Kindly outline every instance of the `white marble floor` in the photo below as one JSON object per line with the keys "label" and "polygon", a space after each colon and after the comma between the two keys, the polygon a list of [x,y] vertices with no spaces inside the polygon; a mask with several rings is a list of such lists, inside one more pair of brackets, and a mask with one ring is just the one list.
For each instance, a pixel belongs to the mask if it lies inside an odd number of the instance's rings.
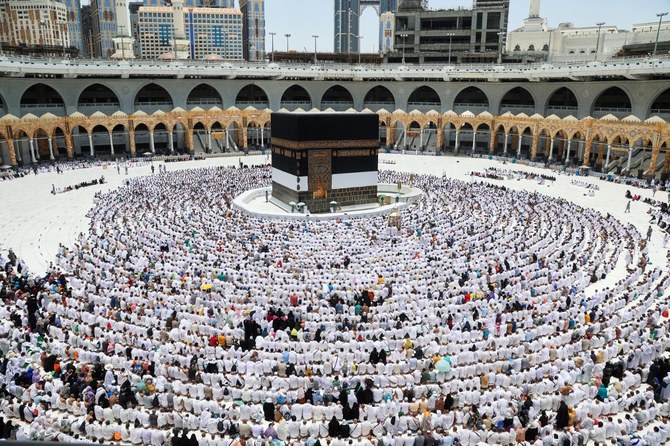
{"label": "white marble floor", "polygon": [[[99,167],[65,172],[61,175],[50,173],[29,176],[8,182],[0,182],[0,248],[5,249],[11,247],[25,262],[31,270],[37,273],[43,273],[56,254],[59,243],[71,245],[79,232],[87,230],[88,225],[87,212],[92,206],[95,193],[119,187],[126,178],[151,174],[150,166],[131,168],[127,177],[122,168],[120,175],[113,165],[106,169]],[[554,197],[562,197],[583,206],[610,213],[622,221],[634,224],[644,235],[649,225],[648,205],[638,202],[632,204],[631,213],[624,213],[626,202],[624,196],[627,186],[604,182],[590,177],[578,179],[600,185],[594,197],[587,196],[585,189],[569,184],[574,177],[557,175],[557,181],[540,185],[533,181],[520,180],[489,181],[496,184],[502,184],[513,189],[523,189],[535,191]],[[404,155],[381,155],[382,159],[395,161],[395,164],[380,164],[380,168],[442,175],[444,171],[450,177],[467,180],[470,171],[483,171],[487,166],[552,174],[546,170],[482,159]],[[204,160],[165,164],[168,171],[214,165],[238,165],[237,157]],[[653,265],[666,267],[666,249],[662,248],[662,236],[659,229],[655,226],[650,249],[650,254]],[[104,175],[108,183],[56,195],[51,194],[52,185],[63,187],[98,178]],[[266,156],[242,157],[245,164],[261,164],[266,162]],[[635,193],[651,197],[653,191],[636,188],[630,188]],[[658,197],[667,198],[664,192],[658,192]]]}

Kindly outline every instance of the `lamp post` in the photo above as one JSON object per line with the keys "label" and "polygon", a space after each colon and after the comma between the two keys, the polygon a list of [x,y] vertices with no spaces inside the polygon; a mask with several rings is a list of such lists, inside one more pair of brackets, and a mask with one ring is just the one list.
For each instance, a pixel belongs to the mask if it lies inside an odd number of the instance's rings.
{"label": "lamp post", "polygon": [[408,34],[404,33],[403,33],[399,35],[403,38],[402,53],[402,63],[404,66],[405,62],[405,51],[406,39],[408,36]]}
{"label": "lamp post", "polygon": [[606,23],[604,22],[599,22],[595,24],[598,26],[597,39],[596,45],[595,52],[594,60],[597,60],[597,58],[599,46],[600,35],[602,26]]}
{"label": "lamp post", "polygon": [[505,33],[501,31],[497,33],[498,37],[498,56],[497,63],[500,64],[502,63],[503,45],[502,38],[505,34]]}
{"label": "lamp post", "polygon": [[452,40],[454,35],[455,37],[455,33],[451,32],[446,34],[449,38],[448,57],[448,63],[451,64],[452,45]]}
{"label": "lamp post", "polygon": [[312,35],[312,36],[314,39],[314,63],[316,66],[317,62],[317,39],[320,37],[317,35]]}
{"label": "lamp post", "polygon": [[176,61],[178,57],[177,52],[176,30],[175,26],[172,26],[173,42],[174,60]]}
{"label": "lamp post", "polygon": [[285,34],[287,45],[287,49],[286,51],[288,54],[289,50],[289,38],[292,36],[290,35],[292,34],[288,33],[286,34]]}
{"label": "lamp post", "polygon": [[47,24],[45,20],[42,20],[38,23],[40,24],[41,34],[41,42],[43,47],[46,47],[46,31],[45,33],[46,24]]}
{"label": "lamp post", "polygon": [[63,59],[67,58],[66,57],[66,49],[65,34],[62,28],[61,30],[61,38],[63,50]]}
{"label": "lamp post", "polygon": [[358,63],[360,66],[361,62],[361,41],[364,36],[359,35],[358,38]]}
{"label": "lamp post", "polygon": [[275,32],[271,32],[269,33],[271,36],[271,62],[274,62],[274,38],[277,33]]}
{"label": "lamp post", "polygon": [[[125,59],[125,53],[124,36],[124,32],[125,26],[121,25],[118,25],[118,27],[121,31],[121,35],[122,55],[122,59],[126,60]],[[175,60],[176,58],[176,53],[175,55]]]}
{"label": "lamp post", "polygon": [[656,36],[653,53],[653,56],[656,56],[661,25],[662,25],[663,17],[667,15],[668,15],[668,11],[663,13],[657,13],[656,16],[659,17],[659,23]]}

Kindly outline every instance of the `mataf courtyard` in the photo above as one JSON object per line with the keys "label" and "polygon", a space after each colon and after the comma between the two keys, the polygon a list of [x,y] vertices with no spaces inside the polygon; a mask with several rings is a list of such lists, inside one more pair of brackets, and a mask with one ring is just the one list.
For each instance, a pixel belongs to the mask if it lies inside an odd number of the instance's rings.
{"label": "mataf courtyard", "polygon": [[401,227],[390,225],[386,214],[368,216],[342,215],[329,220],[265,218],[236,209],[233,200],[250,190],[270,187],[272,173],[265,155],[215,158],[175,163],[149,162],[110,164],[60,173],[48,172],[0,182],[0,242],[4,263],[11,248],[19,260],[2,277],[2,365],[5,371],[0,405],[6,438],[98,441],[156,445],[192,441],[202,445],[261,444],[339,445],[478,444],[664,444],[669,439],[668,292],[667,238],[663,208],[669,193],[491,159],[379,154],[379,183],[407,185],[422,191],[419,199],[400,207]]}

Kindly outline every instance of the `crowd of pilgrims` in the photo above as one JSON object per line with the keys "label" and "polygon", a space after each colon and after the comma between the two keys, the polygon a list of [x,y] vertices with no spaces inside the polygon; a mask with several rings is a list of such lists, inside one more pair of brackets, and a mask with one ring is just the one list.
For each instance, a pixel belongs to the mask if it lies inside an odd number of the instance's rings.
{"label": "crowd of pilgrims", "polygon": [[[243,190],[270,184],[271,171],[268,167],[191,169],[132,179],[116,191],[97,195],[90,213],[90,231],[60,251],[45,276],[16,271],[17,256],[4,260],[0,294],[0,434],[1,438],[185,446],[291,445],[322,446],[544,445],[572,446],[588,444],[659,445],[669,440],[668,271],[640,261],[649,249],[633,226],[567,201],[497,185],[394,172],[380,172],[381,183],[410,183],[426,191],[419,203],[403,210],[403,229],[389,228],[385,218],[320,221],[281,221],[252,218],[234,209],[231,200]],[[618,274],[617,261],[625,255],[629,264],[608,288],[590,280]]]}
{"label": "crowd of pilgrims", "polygon": [[471,176],[497,180],[511,179],[535,181],[543,185],[545,181],[556,181],[556,177],[549,175],[517,170],[490,167],[482,172],[470,172]]}

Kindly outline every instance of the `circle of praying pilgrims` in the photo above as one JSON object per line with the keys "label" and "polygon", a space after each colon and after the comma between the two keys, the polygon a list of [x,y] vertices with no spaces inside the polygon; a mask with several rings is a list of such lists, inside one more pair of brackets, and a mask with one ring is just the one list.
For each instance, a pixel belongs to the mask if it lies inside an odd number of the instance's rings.
{"label": "circle of praying pilgrims", "polygon": [[[402,225],[390,227],[384,217],[322,221],[282,221],[253,218],[232,209],[232,199],[245,190],[270,185],[270,168],[211,168],[166,173],[133,179],[117,190],[97,195],[90,213],[90,230],[60,250],[45,276],[28,274],[12,252],[4,265],[1,283],[0,435],[5,439],[187,446],[288,445],[324,446],[543,445],[662,445],[669,440],[668,273],[643,261],[650,247],[633,226],[564,200],[493,185],[414,174],[411,183],[425,192],[419,203],[402,210]],[[380,183],[408,183],[410,174],[382,171]],[[626,264],[620,279],[599,287],[614,271],[620,256]]]}

